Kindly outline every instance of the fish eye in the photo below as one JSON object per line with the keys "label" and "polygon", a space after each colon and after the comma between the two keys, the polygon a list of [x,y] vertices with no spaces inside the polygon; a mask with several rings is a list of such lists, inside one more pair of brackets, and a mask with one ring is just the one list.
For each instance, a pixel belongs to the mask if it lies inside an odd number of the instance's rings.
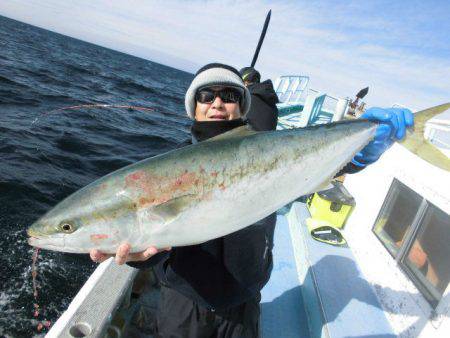
{"label": "fish eye", "polygon": [[62,222],[64,223],[61,223],[60,227],[63,232],[68,233],[72,233],[74,230],[74,228],[72,224],[66,222]]}

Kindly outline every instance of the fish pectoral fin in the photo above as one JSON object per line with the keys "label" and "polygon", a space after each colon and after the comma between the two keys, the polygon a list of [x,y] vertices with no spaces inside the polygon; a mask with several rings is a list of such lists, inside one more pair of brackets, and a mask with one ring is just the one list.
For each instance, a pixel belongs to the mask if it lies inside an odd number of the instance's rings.
{"label": "fish pectoral fin", "polygon": [[219,135],[211,138],[203,142],[209,142],[219,140],[223,140],[238,137],[242,137],[256,134],[259,132],[254,130],[248,125],[244,125],[233,129],[229,131]]}
{"label": "fish pectoral fin", "polygon": [[152,213],[155,214],[163,219],[164,223],[169,223],[176,219],[180,214],[180,213],[188,208],[193,204],[197,202],[197,195],[189,194],[187,195],[179,196],[156,206],[152,208]]}

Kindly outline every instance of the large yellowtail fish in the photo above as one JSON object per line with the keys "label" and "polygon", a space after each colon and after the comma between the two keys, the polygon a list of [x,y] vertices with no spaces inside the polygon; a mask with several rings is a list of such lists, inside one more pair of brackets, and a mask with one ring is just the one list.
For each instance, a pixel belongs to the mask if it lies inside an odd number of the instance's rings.
{"label": "large yellowtail fish", "polygon": [[[343,166],[347,164],[374,136],[378,124],[365,120],[353,120],[299,129],[265,132],[255,132],[242,127],[203,142],[147,159],[123,168],[97,180],[68,197],[54,207],[28,229],[30,245],[46,249],[77,253],[86,253],[95,248],[107,253],[114,253],[120,244],[126,242],[131,244],[132,252],[142,251],[150,246],[161,248],[197,244],[232,233],[252,224],[299,197],[323,189]],[[423,130],[422,114],[435,115],[445,110],[440,105],[430,114],[430,109],[416,114],[416,132]],[[422,148],[423,138],[421,134],[421,141],[406,143],[407,147],[415,151]],[[448,169],[449,160],[439,158],[437,165]]]}

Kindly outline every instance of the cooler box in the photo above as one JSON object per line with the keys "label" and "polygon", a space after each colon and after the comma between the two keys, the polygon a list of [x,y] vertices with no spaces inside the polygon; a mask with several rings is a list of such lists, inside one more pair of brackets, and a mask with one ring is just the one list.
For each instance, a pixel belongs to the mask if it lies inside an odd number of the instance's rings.
{"label": "cooler box", "polygon": [[344,226],[355,205],[355,200],[346,189],[342,183],[338,181],[332,181],[333,188],[316,193],[315,193],[308,198],[307,202],[307,206],[312,218],[327,222],[332,226],[341,230]]}

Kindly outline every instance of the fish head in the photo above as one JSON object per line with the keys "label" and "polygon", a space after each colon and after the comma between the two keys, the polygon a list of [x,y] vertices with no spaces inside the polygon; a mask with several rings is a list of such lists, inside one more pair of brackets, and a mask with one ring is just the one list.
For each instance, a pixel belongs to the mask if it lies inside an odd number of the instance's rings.
{"label": "fish head", "polygon": [[83,230],[77,231],[82,228],[83,225],[75,219],[63,219],[59,220],[59,217],[54,218],[46,217],[42,217],[28,228],[27,233],[29,237],[28,242],[30,245],[41,248],[56,251],[72,251],[66,245],[66,241],[69,242],[71,237],[78,237]]}
{"label": "fish head", "polygon": [[114,253],[121,242],[134,240],[141,233],[137,227],[135,207],[134,203],[118,190],[106,189],[96,182],[76,192],[59,203],[28,228],[27,232],[29,237],[28,243],[33,246],[49,250],[74,253],[87,253],[94,248],[106,253]]}

